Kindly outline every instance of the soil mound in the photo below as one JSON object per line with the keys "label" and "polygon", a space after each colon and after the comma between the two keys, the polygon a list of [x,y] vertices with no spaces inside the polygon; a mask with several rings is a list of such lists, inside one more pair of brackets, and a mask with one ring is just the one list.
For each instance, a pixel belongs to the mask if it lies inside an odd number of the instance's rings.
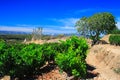
{"label": "soil mound", "polygon": [[120,78],[120,74],[116,73],[118,72],[114,70],[118,70],[119,73],[120,65],[120,47],[118,46],[114,46],[107,44],[102,45],[104,44],[102,44],[98,44],[100,45],[95,45],[92,47],[91,48],[87,57],[86,60],[88,64],[94,66],[96,69],[93,71],[99,73],[99,76],[93,79],[96,80],[119,80]]}

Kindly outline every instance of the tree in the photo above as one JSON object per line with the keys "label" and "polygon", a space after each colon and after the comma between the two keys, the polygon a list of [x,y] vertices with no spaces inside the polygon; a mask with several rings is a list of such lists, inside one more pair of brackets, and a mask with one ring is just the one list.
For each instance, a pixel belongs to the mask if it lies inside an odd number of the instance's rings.
{"label": "tree", "polygon": [[[95,44],[100,38],[100,34],[106,34],[115,29],[116,27],[116,25],[114,24],[116,24],[114,16],[110,13],[106,12],[102,12],[104,13],[99,13],[93,15],[93,16],[83,19],[82,17],[76,24],[76,26],[80,28],[77,28],[78,32],[83,32],[83,30],[85,30],[87,34],[88,36],[89,34],[89,37],[93,40],[93,44]],[[82,21],[86,24],[83,25],[83,22],[81,25],[80,21]],[[88,29],[83,29],[86,28]]]}
{"label": "tree", "polygon": [[78,34],[85,36],[83,37],[87,37],[88,31],[88,27],[86,21],[87,23],[86,19],[87,21],[87,17],[83,17],[78,21],[77,21],[76,25],[75,25],[77,29],[77,31],[80,33]]}
{"label": "tree", "polygon": [[42,32],[43,28],[39,27],[35,29],[33,29],[32,36],[33,34],[32,40],[37,40],[41,39],[42,36]]}

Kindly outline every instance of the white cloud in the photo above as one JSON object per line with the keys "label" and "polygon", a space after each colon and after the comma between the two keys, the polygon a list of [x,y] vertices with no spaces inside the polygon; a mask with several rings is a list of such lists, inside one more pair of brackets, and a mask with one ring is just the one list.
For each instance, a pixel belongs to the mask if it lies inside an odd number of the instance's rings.
{"label": "white cloud", "polygon": [[76,33],[76,31],[74,27],[72,26],[63,26],[49,25],[45,25],[43,29],[43,32],[46,33],[64,33],[62,34],[71,33]]}
{"label": "white cloud", "polygon": [[60,28],[62,29],[73,30],[76,28],[73,26],[64,26]]}
{"label": "white cloud", "polygon": [[[47,26],[43,26],[43,33],[50,34],[54,33],[52,34],[61,33],[59,34],[63,33],[64,34],[69,33],[73,33],[77,32],[73,29],[71,28],[73,27],[65,27],[59,26],[45,25]],[[25,32],[32,32],[35,27],[34,26],[32,27],[28,27],[18,26],[20,27],[16,26],[0,26],[0,31],[12,31]],[[55,27],[59,28],[57,29],[53,28]],[[48,28],[45,27],[50,27]]]}
{"label": "white cloud", "polygon": [[62,24],[64,26],[58,26],[62,29],[74,30],[75,29],[74,25],[75,27],[75,23],[80,19],[78,18],[67,18],[63,19],[51,19],[57,22]]}
{"label": "white cloud", "polygon": [[5,31],[12,31],[27,32],[32,32],[34,28],[39,27],[43,27],[43,33],[55,33],[53,34],[58,33],[64,33],[62,34],[69,33],[75,33],[76,31],[74,26],[75,26],[76,21],[80,20],[77,18],[66,18],[64,19],[52,19],[56,22],[60,24],[58,25],[34,25],[22,24],[18,24],[15,26],[0,26],[0,30]]}
{"label": "white cloud", "polygon": [[118,19],[117,17],[117,22],[116,26],[117,26],[119,30],[120,28],[120,16]]}
{"label": "white cloud", "polygon": [[63,24],[69,26],[67,25],[72,26],[76,25],[75,24],[79,19],[80,18],[67,18],[63,19],[59,19],[57,20],[56,18],[56,21],[63,23]]}
{"label": "white cloud", "polygon": [[120,28],[120,21],[117,21],[116,27],[117,26],[119,30]]}
{"label": "white cloud", "polygon": [[56,29],[44,28],[43,31],[43,33],[47,33],[54,34],[58,33],[59,34],[66,34],[67,32],[67,34],[71,33],[75,33],[77,31],[73,30],[69,30],[61,29]]}
{"label": "white cloud", "polygon": [[13,31],[26,32],[32,32],[33,28],[26,27],[16,26],[0,26],[0,30],[3,31]]}

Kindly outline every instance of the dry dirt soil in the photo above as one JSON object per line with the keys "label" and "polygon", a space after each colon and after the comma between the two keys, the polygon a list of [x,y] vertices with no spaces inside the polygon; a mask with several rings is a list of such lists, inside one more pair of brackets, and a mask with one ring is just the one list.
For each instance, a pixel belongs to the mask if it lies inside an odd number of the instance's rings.
{"label": "dry dirt soil", "polygon": [[[96,68],[93,72],[99,73],[99,75],[93,79],[96,80],[120,80],[120,46],[118,46],[107,44],[97,44],[99,45],[95,45],[90,49],[86,59],[86,62],[90,65],[95,67]],[[111,35],[107,35],[105,36],[100,40],[103,40],[107,42],[108,44],[109,42],[109,36]]]}
{"label": "dry dirt soil", "polygon": [[100,74],[98,76],[93,79],[96,80],[120,80],[120,72],[117,73],[115,70],[120,69],[120,47],[114,46],[107,44],[102,45],[104,44],[102,44],[98,44],[100,45],[96,45],[92,47],[89,51],[88,55],[86,59],[86,62],[90,65],[95,67],[96,69],[93,71]]}

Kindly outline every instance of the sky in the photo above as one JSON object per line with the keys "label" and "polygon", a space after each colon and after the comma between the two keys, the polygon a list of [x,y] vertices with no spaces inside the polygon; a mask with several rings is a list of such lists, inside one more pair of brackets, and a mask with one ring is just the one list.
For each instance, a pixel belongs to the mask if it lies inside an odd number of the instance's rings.
{"label": "sky", "polygon": [[38,27],[42,27],[43,29],[43,33],[48,33],[53,34],[57,33],[64,34],[72,33],[76,33],[77,31],[75,28],[75,24],[81,17],[86,16],[88,17],[91,16],[96,13],[101,12],[109,12],[113,14],[117,23],[118,24],[116,24],[120,30],[120,1],[118,0],[0,0],[0,31],[17,31],[28,32],[32,32],[32,30]]}

